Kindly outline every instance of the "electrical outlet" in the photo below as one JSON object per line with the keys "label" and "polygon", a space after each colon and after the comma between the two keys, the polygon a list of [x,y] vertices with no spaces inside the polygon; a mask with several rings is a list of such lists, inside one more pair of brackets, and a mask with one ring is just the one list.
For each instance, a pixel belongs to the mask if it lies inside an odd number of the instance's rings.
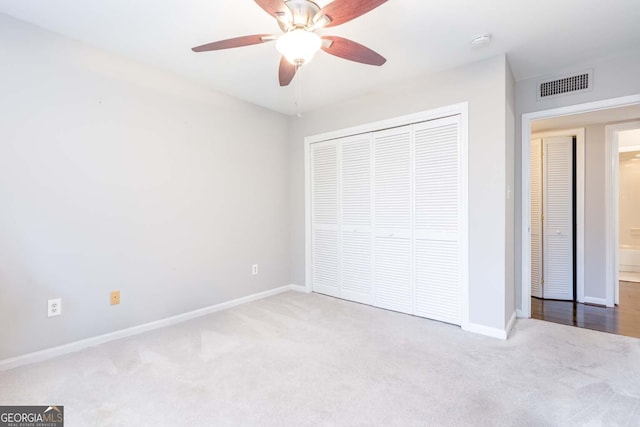
{"label": "electrical outlet", "polygon": [[258,275],[258,264],[254,264],[252,267],[252,275]]}
{"label": "electrical outlet", "polygon": [[116,305],[120,304],[120,291],[118,290],[114,291],[112,291],[110,295],[110,304],[112,305]]}
{"label": "electrical outlet", "polygon": [[61,298],[56,298],[58,299],[54,299],[48,300],[48,317],[52,317],[61,315]]}

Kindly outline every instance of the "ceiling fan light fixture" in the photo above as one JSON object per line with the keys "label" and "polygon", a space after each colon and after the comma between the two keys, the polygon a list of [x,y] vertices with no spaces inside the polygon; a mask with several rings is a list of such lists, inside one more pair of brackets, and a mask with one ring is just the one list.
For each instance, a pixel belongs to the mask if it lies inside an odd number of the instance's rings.
{"label": "ceiling fan light fixture", "polygon": [[295,29],[280,36],[276,42],[276,48],[292,65],[300,65],[309,62],[322,45],[322,40],[317,34],[303,29]]}

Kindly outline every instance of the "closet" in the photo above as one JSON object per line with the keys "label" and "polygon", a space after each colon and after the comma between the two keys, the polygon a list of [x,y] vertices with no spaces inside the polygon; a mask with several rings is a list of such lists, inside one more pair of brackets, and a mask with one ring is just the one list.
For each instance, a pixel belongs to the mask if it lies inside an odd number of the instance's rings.
{"label": "closet", "polygon": [[574,231],[575,216],[574,197],[575,190],[574,165],[574,138],[570,136],[560,136],[531,140],[531,295],[542,299],[574,300],[574,278],[575,274],[574,251],[575,246]]}
{"label": "closet", "polygon": [[447,117],[317,142],[309,144],[310,238],[310,277],[313,291],[374,306],[460,325],[462,321],[462,272],[466,265],[465,198],[466,185],[463,181],[463,151],[460,114]]}

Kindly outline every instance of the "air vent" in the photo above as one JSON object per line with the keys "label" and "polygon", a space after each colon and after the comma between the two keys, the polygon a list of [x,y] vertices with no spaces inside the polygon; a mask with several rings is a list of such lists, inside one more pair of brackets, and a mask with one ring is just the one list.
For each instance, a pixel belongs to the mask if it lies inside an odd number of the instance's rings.
{"label": "air vent", "polygon": [[592,90],[593,78],[593,70],[589,70],[579,73],[555,78],[552,80],[547,80],[541,81],[538,85],[537,99],[540,100],[559,96],[584,92]]}

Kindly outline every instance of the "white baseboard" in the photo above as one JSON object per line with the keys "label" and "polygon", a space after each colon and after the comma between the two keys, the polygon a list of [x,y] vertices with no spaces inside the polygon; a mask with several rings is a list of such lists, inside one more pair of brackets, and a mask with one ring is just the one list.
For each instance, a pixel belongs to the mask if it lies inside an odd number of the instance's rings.
{"label": "white baseboard", "polygon": [[508,335],[507,330],[504,330],[483,325],[481,325],[469,322],[463,328],[463,330],[495,338],[506,340]]}
{"label": "white baseboard", "polygon": [[304,286],[297,285],[293,284],[289,284],[290,290],[298,292],[306,293],[310,293],[310,291]]}
{"label": "white baseboard", "polygon": [[517,318],[526,318],[528,317],[524,316],[523,311],[520,309],[516,309],[516,314]]}
{"label": "white baseboard", "polygon": [[506,334],[505,339],[509,339],[508,338],[515,324],[517,316],[517,313],[514,311],[511,316],[507,325],[506,330]]}
{"label": "white baseboard", "polygon": [[8,370],[25,365],[43,361],[66,354],[78,351],[112,341],[180,323],[189,320],[261,299],[289,291],[305,291],[305,287],[294,285],[287,285],[261,292],[185,313],[125,329],[97,336],[55,347],[6,359],[0,361],[0,371]]}
{"label": "white baseboard", "polygon": [[607,304],[607,302],[605,298],[601,298],[589,297],[585,296],[584,299],[584,303],[588,304],[592,304],[606,306]]}

